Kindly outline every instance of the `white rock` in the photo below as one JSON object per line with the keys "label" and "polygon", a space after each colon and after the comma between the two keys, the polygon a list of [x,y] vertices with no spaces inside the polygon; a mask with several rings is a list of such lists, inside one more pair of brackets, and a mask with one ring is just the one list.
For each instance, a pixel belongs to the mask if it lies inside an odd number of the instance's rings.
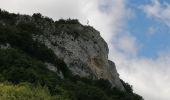
{"label": "white rock", "polygon": [[[34,36],[34,38],[36,37],[39,41],[44,42],[48,48],[51,48],[54,52],[58,58],[63,59],[66,64],[71,71],[74,75],[78,75],[82,77],[87,77],[95,79],[105,79],[109,80],[110,83],[111,81],[112,86],[117,88],[121,90],[125,90],[121,82],[120,81],[116,68],[113,62],[109,61],[108,60],[108,47],[106,43],[100,35],[100,33],[91,27],[87,26],[75,25],[70,25],[72,24],[68,25],[63,25],[62,32],[61,30],[55,35],[52,33],[48,33],[48,37],[44,36],[45,35],[38,36]],[[66,31],[69,27],[70,31]],[[56,27],[56,31],[58,30]]]}

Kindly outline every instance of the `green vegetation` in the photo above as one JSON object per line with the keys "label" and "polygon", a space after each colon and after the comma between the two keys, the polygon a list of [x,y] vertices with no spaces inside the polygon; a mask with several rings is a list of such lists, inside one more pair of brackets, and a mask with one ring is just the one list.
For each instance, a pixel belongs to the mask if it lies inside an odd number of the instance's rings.
{"label": "green vegetation", "polygon": [[64,24],[80,24],[78,20],[76,19],[70,19],[70,18],[66,20],[62,19],[59,19],[59,20],[54,23],[56,24],[61,24],[59,25]]}
{"label": "green vegetation", "polygon": [[14,25],[16,23],[16,19],[18,15],[17,15],[13,13],[9,13],[6,11],[0,9],[0,20],[4,19],[3,20],[4,22],[9,24]]}
{"label": "green vegetation", "polygon": [[[50,49],[44,44],[35,39],[33,39],[33,35],[44,35],[43,30],[38,26],[42,19],[46,21],[55,25],[59,25],[55,28],[59,29],[60,24],[68,24],[65,26],[69,26],[69,24],[81,24],[76,20],[60,20],[55,22],[51,19],[43,16],[40,14],[34,14],[31,18],[34,20],[30,21],[21,21],[16,24],[16,20],[20,15],[11,14],[5,11],[0,10],[0,45],[10,44],[9,48],[0,48],[0,100],[141,100],[143,98],[133,92],[132,87],[128,83],[122,82],[127,92],[121,92],[114,88],[111,88],[111,84],[106,80],[93,80],[85,78],[81,78],[78,76],[73,76],[69,70],[66,65],[62,60],[57,58],[52,50]],[[64,75],[64,79],[61,79],[56,73],[51,71],[47,69],[45,62],[51,63],[59,69]],[[70,27],[68,27],[67,30],[68,32]]]}
{"label": "green vegetation", "polygon": [[13,85],[8,83],[0,83],[0,100],[57,100],[57,97],[53,96],[51,96],[48,90],[49,89],[45,87],[37,86],[35,87],[27,83],[22,83],[17,85]]}

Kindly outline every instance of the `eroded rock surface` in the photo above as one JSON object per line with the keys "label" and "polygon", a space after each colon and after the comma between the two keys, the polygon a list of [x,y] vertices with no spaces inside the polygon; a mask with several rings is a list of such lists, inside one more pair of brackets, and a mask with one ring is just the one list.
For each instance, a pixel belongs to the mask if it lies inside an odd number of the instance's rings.
{"label": "eroded rock surface", "polygon": [[121,83],[114,63],[113,62],[108,60],[108,52],[109,52],[107,44],[100,35],[100,33],[91,27],[89,26],[84,26],[77,24],[66,24],[64,25],[59,25],[55,28],[53,33],[49,34],[48,33],[48,38],[45,36],[34,36],[38,39],[43,42],[50,48],[54,51],[57,56],[65,62],[74,75],[78,75],[82,77],[87,77],[95,79],[107,79],[112,83],[113,87],[116,87],[121,90],[125,90]]}
{"label": "eroded rock surface", "polygon": [[[121,90],[125,90],[121,82],[120,81],[115,65],[113,62],[108,60],[108,52],[109,52],[107,43],[106,43],[100,35],[100,33],[93,28],[89,26],[84,26],[78,23],[76,24],[67,23],[65,24],[57,23],[48,18],[41,18],[41,16],[35,16],[31,17],[26,15],[22,15],[22,16],[15,17],[15,21],[14,24],[17,25],[21,23],[28,23],[33,24],[40,30],[41,30],[39,34],[33,34],[33,39],[40,42],[45,44],[48,48],[52,49],[57,57],[65,62],[65,63],[74,75],[78,75],[82,77],[86,77],[94,79],[105,79],[109,80],[113,87],[115,87]],[[50,70],[57,71],[52,65],[48,64]],[[0,21],[3,25],[6,25],[6,23],[2,21]]]}

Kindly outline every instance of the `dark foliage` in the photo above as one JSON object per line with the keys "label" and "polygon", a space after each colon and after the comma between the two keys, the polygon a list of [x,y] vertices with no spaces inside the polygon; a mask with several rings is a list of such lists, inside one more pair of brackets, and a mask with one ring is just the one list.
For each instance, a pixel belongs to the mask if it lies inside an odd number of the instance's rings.
{"label": "dark foliage", "polygon": [[13,24],[15,24],[17,17],[19,16],[13,13],[9,13],[6,11],[0,9],[0,20],[2,21],[3,19],[4,23]]}
{"label": "dark foliage", "polygon": [[54,23],[57,25],[60,24],[80,24],[78,20],[76,19],[69,19],[71,18],[64,20],[66,19],[60,19]]}
{"label": "dark foliage", "polygon": [[128,93],[133,93],[133,88],[130,84],[126,83],[122,80],[121,81],[122,83]]}

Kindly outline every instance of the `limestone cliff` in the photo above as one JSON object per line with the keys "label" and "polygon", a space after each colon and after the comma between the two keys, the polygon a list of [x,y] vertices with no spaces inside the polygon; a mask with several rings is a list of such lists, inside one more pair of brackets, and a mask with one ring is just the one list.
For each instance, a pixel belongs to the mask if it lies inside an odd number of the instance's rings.
{"label": "limestone cliff", "polygon": [[[41,30],[41,34],[34,34],[32,35],[33,39],[40,42],[44,44],[49,48],[52,49],[56,56],[60,59],[64,61],[67,66],[71,71],[74,75],[78,75],[82,77],[86,77],[94,79],[104,79],[109,80],[113,87],[115,87],[122,91],[125,89],[120,81],[115,65],[113,62],[108,60],[108,52],[109,52],[107,44],[100,35],[100,33],[93,28],[89,26],[84,26],[77,22],[75,23],[70,20],[66,21],[66,22],[62,21],[58,21],[54,22],[52,19],[42,17],[40,14],[35,14],[31,17],[26,15],[19,16],[15,16],[15,21],[11,24],[19,25],[17,24],[26,23],[35,24],[36,27]],[[49,69],[54,71],[58,70],[51,64],[47,64]],[[5,21],[1,20],[0,23],[3,25],[8,25]],[[60,71],[60,76],[62,76]]]}
{"label": "limestone cliff", "polygon": [[57,56],[65,62],[74,75],[78,75],[82,77],[89,77],[95,79],[107,79],[112,83],[113,87],[116,87],[121,90],[125,90],[124,89],[121,83],[114,63],[113,62],[108,60],[108,51],[109,53],[108,47],[106,43],[100,35],[100,33],[93,28],[89,26],[84,26],[80,24],[59,24],[56,26],[51,25],[51,28],[49,28],[54,30],[50,33],[48,33],[48,32],[48,28],[44,27],[44,33],[47,33],[46,35],[33,36],[40,41],[44,42],[47,46],[53,50]]}

